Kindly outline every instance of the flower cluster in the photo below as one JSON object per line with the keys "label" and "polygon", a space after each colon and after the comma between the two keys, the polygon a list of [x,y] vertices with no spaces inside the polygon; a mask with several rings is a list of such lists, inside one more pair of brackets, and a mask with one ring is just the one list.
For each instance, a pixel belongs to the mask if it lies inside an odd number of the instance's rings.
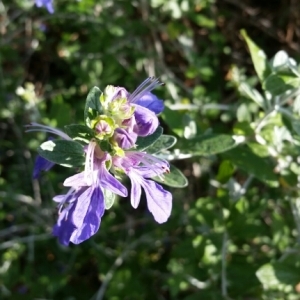
{"label": "flower cluster", "polygon": [[143,189],[146,196],[148,209],[158,223],[166,222],[170,215],[172,206],[172,195],[156,182],[150,179],[154,177],[162,179],[164,175],[170,172],[169,163],[144,151],[139,151],[138,146],[139,141],[144,142],[155,135],[160,126],[157,116],[164,108],[163,102],[150,92],[161,83],[152,77],[147,79],[131,94],[124,87],[107,86],[103,93],[97,88],[92,89],[88,96],[84,115],[86,126],[74,124],[66,126],[66,133],[50,127],[34,123],[27,126],[27,131],[35,131],[39,130],[60,136],[63,139],[55,140],[50,140],[42,144],[38,150],[41,157],[37,158],[33,175],[37,178],[41,170],[48,170],[56,163],[72,166],[83,165],[83,171],[68,178],[64,182],[64,186],[69,187],[69,191],[64,195],[59,195],[54,198],[59,207],[59,215],[57,223],[54,227],[53,234],[58,237],[61,244],[66,245],[70,243],[79,244],[94,235],[98,231],[104,211],[112,205],[107,201],[117,195],[124,197],[128,197],[128,190],[119,180],[124,176],[128,176],[131,182],[131,189],[130,194],[131,204],[134,208],[138,207]]}

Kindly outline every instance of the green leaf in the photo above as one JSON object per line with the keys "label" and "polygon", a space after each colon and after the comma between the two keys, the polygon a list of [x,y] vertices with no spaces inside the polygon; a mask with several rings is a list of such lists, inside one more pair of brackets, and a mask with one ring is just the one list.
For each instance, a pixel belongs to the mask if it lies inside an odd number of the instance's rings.
{"label": "green leaf", "polygon": [[248,46],[251,56],[253,64],[260,81],[263,81],[270,73],[270,69],[268,65],[267,58],[267,57],[264,51],[257,46],[250,38],[245,30],[241,30],[241,34],[245,40]]}
{"label": "green leaf", "polygon": [[77,142],[73,141],[63,140],[50,140],[41,144],[38,150],[39,155],[48,160],[57,164],[63,165],[69,167],[82,166],[84,162],[84,153],[83,146]]}
{"label": "green leaf", "polygon": [[98,87],[94,86],[90,91],[87,97],[86,102],[84,113],[84,121],[89,127],[91,120],[92,120],[102,113],[102,109],[100,99],[101,91]]}
{"label": "green leaf", "polygon": [[178,188],[183,188],[187,186],[188,185],[188,181],[181,171],[174,166],[172,165],[170,165],[170,173],[165,173],[163,176],[163,180],[157,176],[152,178],[154,180],[168,186]]}
{"label": "green leaf", "polygon": [[271,264],[269,263],[264,265],[257,270],[256,275],[259,280],[263,285],[264,289],[269,290],[285,290],[286,287],[289,286],[292,288],[299,283],[300,279],[300,270],[293,265],[281,263],[275,263]]}
{"label": "green leaf", "polygon": [[278,186],[277,178],[273,171],[274,167],[269,161],[268,159],[259,156],[255,154],[246,146],[243,146],[233,149],[221,155],[225,158],[231,161],[235,165],[249,174],[272,186]]}
{"label": "green leaf", "polygon": [[152,134],[145,137],[138,137],[136,143],[137,146],[136,146],[135,150],[139,151],[143,151],[159,139],[163,132],[163,128],[159,126],[158,126],[155,132]]}
{"label": "green leaf", "polygon": [[239,122],[246,122],[250,123],[251,121],[251,112],[250,112],[247,104],[243,103],[238,107],[237,112],[237,118]]}
{"label": "green leaf", "polygon": [[240,82],[242,83],[239,83],[238,89],[241,94],[242,95],[252,100],[257,103],[260,107],[264,108],[265,102],[264,98],[263,97],[257,90],[253,88],[248,84],[244,82]]}
{"label": "green leaf", "polygon": [[164,121],[169,127],[173,132],[179,136],[183,136],[183,127],[184,129],[183,122],[183,115],[180,111],[176,110],[172,110],[166,106],[163,111],[162,115],[161,115]]}
{"label": "green leaf", "polygon": [[174,136],[168,135],[161,135],[152,145],[147,148],[147,153],[154,154],[159,152],[170,148],[175,144],[177,140]]}
{"label": "green leaf", "polygon": [[289,90],[299,87],[300,83],[300,78],[294,76],[288,75],[275,75],[273,74],[269,76],[268,77],[264,83],[263,86],[264,89],[269,91],[272,95],[279,95],[284,93]]}
{"label": "green leaf", "polygon": [[219,182],[224,183],[226,183],[230,178],[233,174],[235,170],[235,169],[232,163],[228,160],[223,160],[219,167],[218,173],[216,178]]}
{"label": "green leaf", "polygon": [[237,146],[234,140],[230,135],[220,134],[210,134],[206,135],[198,136],[192,139],[186,140],[181,140],[180,143],[179,150],[180,148],[183,152],[186,151],[193,155],[200,155],[207,156],[216,154],[224,152],[232,148]]}
{"label": "green leaf", "polygon": [[293,74],[297,76],[298,77],[300,77],[300,75],[299,70],[298,70],[296,61],[288,56],[288,55],[285,51],[281,50],[282,51],[277,52],[274,57],[271,61],[270,65],[271,65],[272,70],[276,72],[276,73],[280,73]]}
{"label": "green leaf", "polygon": [[108,210],[113,206],[115,199],[116,195],[114,193],[107,189],[103,189],[104,199],[105,205],[105,209]]}
{"label": "green leaf", "polygon": [[280,72],[280,71],[285,72],[289,70],[289,64],[290,66],[288,54],[284,51],[282,50],[278,52],[277,52],[272,60],[271,59],[270,65],[273,70],[273,71]]}
{"label": "green leaf", "polygon": [[72,124],[64,127],[65,129],[65,131],[72,139],[86,142],[87,144],[94,136],[94,131],[90,128],[84,125],[76,124]]}
{"label": "green leaf", "polygon": [[292,129],[294,130],[296,134],[300,136],[300,120],[293,120],[291,121]]}

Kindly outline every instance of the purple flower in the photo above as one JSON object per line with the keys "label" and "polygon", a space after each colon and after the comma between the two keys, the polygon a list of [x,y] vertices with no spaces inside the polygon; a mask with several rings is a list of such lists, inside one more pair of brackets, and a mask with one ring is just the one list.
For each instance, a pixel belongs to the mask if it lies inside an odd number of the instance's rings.
{"label": "purple flower", "polygon": [[153,94],[150,92],[158,86],[163,85],[159,80],[154,78],[155,77],[149,77],[139,85],[137,89],[127,98],[130,103],[134,103],[144,107],[150,110],[156,114],[158,114],[163,111],[164,107],[163,101],[159,99]]}
{"label": "purple flower", "polygon": [[135,109],[134,113],[136,124],[134,128],[134,132],[139,136],[146,136],[154,133],[157,128],[159,124],[158,118],[157,117],[154,112],[144,107],[139,105],[135,105]]}
{"label": "purple flower", "polygon": [[172,195],[169,191],[164,190],[162,186],[149,179],[155,176],[162,176],[164,172],[169,172],[169,164],[165,161],[148,154],[141,152],[127,151],[124,157],[114,157],[113,160],[114,166],[122,170],[130,178],[132,187],[131,188],[131,205],[135,208],[137,208],[139,204],[141,195],[141,189],[144,189],[146,196],[148,208],[158,223],[165,223],[171,214],[172,206]]}
{"label": "purple flower", "polygon": [[54,14],[54,10],[52,0],[35,0],[35,3],[37,7],[44,7],[42,6],[47,7],[45,8],[49,11],[48,12],[52,14],[53,12]]}
{"label": "purple flower", "polygon": [[33,173],[33,179],[36,179],[40,177],[41,170],[42,171],[48,171],[56,164],[52,162],[51,162],[44,158],[38,155],[35,160],[34,168]]}
{"label": "purple flower", "polygon": [[141,97],[140,99],[135,101],[135,104],[137,104],[146,108],[152,111],[156,114],[158,114],[162,112],[164,108],[164,106],[163,101],[159,99],[153,94],[149,92],[145,92]]}
{"label": "purple flower", "polygon": [[119,87],[107,86],[104,93],[105,96],[102,101],[105,113],[117,121],[118,127],[115,131],[114,138],[120,148],[127,149],[134,147],[138,136],[146,136],[154,133],[159,124],[156,114],[161,112],[164,107],[163,102],[154,95],[149,92],[154,89],[154,88],[162,84],[159,80],[150,77],[143,82],[132,94],[128,93],[125,88]]}
{"label": "purple flower", "polygon": [[58,237],[60,243],[67,246],[71,242],[75,244],[79,244],[89,238],[97,232],[100,226],[101,220],[105,210],[104,197],[100,185],[95,184],[89,187],[79,187],[75,189],[70,188],[72,192],[74,190],[72,197],[67,200],[68,194],[63,198],[61,206],[69,202],[68,206],[63,209],[60,214],[57,223],[53,229],[53,235]]}
{"label": "purple flower", "polygon": [[53,199],[60,203],[61,208],[68,204],[62,211],[54,228],[53,233],[63,245],[68,245],[70,241],[75,244],[79,244],[92,236],[98,231],[105,208],[103,189],[107,189],[114,193],[124,197],[127,197],[127,189],[107,170],[106,163],[110,160],[110,156],[102,151],[94,140],[89,143],[86,155],[85,171],[65,179],[64,186],[71,187],[68,194],[64,196],[57,196]]}

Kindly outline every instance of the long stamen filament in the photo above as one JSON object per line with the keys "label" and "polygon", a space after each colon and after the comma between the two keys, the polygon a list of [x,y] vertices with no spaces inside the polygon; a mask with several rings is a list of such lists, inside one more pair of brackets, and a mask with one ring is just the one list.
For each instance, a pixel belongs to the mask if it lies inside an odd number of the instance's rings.
{"label": "long stamen filament", "polygon": [[32,123],[24,127],[29,128],[24,132],[32,132],[39,131],[46,132],[57,135],[61,137],[66,140],[72,140],[68,135],[60,130],[53,128],[49,126],[45,126],[37,123]]}
{"label": "long stamen filament", "polygon": [[69,197],[75,190],[75,188],[71,187],[68,192],[65,196],[63,200],[58,204],[58,213],[60,214],[64,205],[67,201]]}
{"label": "long stamen filament", "polygon": [[84,176],[85,180],[88,185],[92,185],[93,181],[94,160],[94,158],[95,148],[97,144],[96,143],[93,139],[89,144],[88,147],[86,155],[85,167]]}
{"label": "long stamen filament", "polygon": [[163,85],[158,79],[153,77],[149,77],[139,85],[137,89],[128,97],[128,101],[132,103],[133,103],[141,97],[143,93],[149,92],[155,88],[156,86]]}

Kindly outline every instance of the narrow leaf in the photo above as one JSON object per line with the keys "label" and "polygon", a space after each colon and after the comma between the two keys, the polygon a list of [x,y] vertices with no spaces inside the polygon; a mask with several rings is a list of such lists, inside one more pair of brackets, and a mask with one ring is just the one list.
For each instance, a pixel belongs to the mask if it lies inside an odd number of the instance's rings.
{"label": "narrow leaf", "polygon": [[263,81],[270,73],[270,69],[268,65],[267,58],[267,57],[264,51],[257,46],[250,38],[245,30],[241,30],[241,34],[245,40],[248,46],[251,56],[253,64],[260,81]]}
{"label": "narrow leaf", "polygon": [[170,173],[166,173],[163,175],[163,179],[162,179],[158,177],[157,176],[152,178],[154,180],[163,184],[171,187],[182,188],[186,187],[188,185],[188,181],[181,171],[174,166],[172,165],[170,165]]}

